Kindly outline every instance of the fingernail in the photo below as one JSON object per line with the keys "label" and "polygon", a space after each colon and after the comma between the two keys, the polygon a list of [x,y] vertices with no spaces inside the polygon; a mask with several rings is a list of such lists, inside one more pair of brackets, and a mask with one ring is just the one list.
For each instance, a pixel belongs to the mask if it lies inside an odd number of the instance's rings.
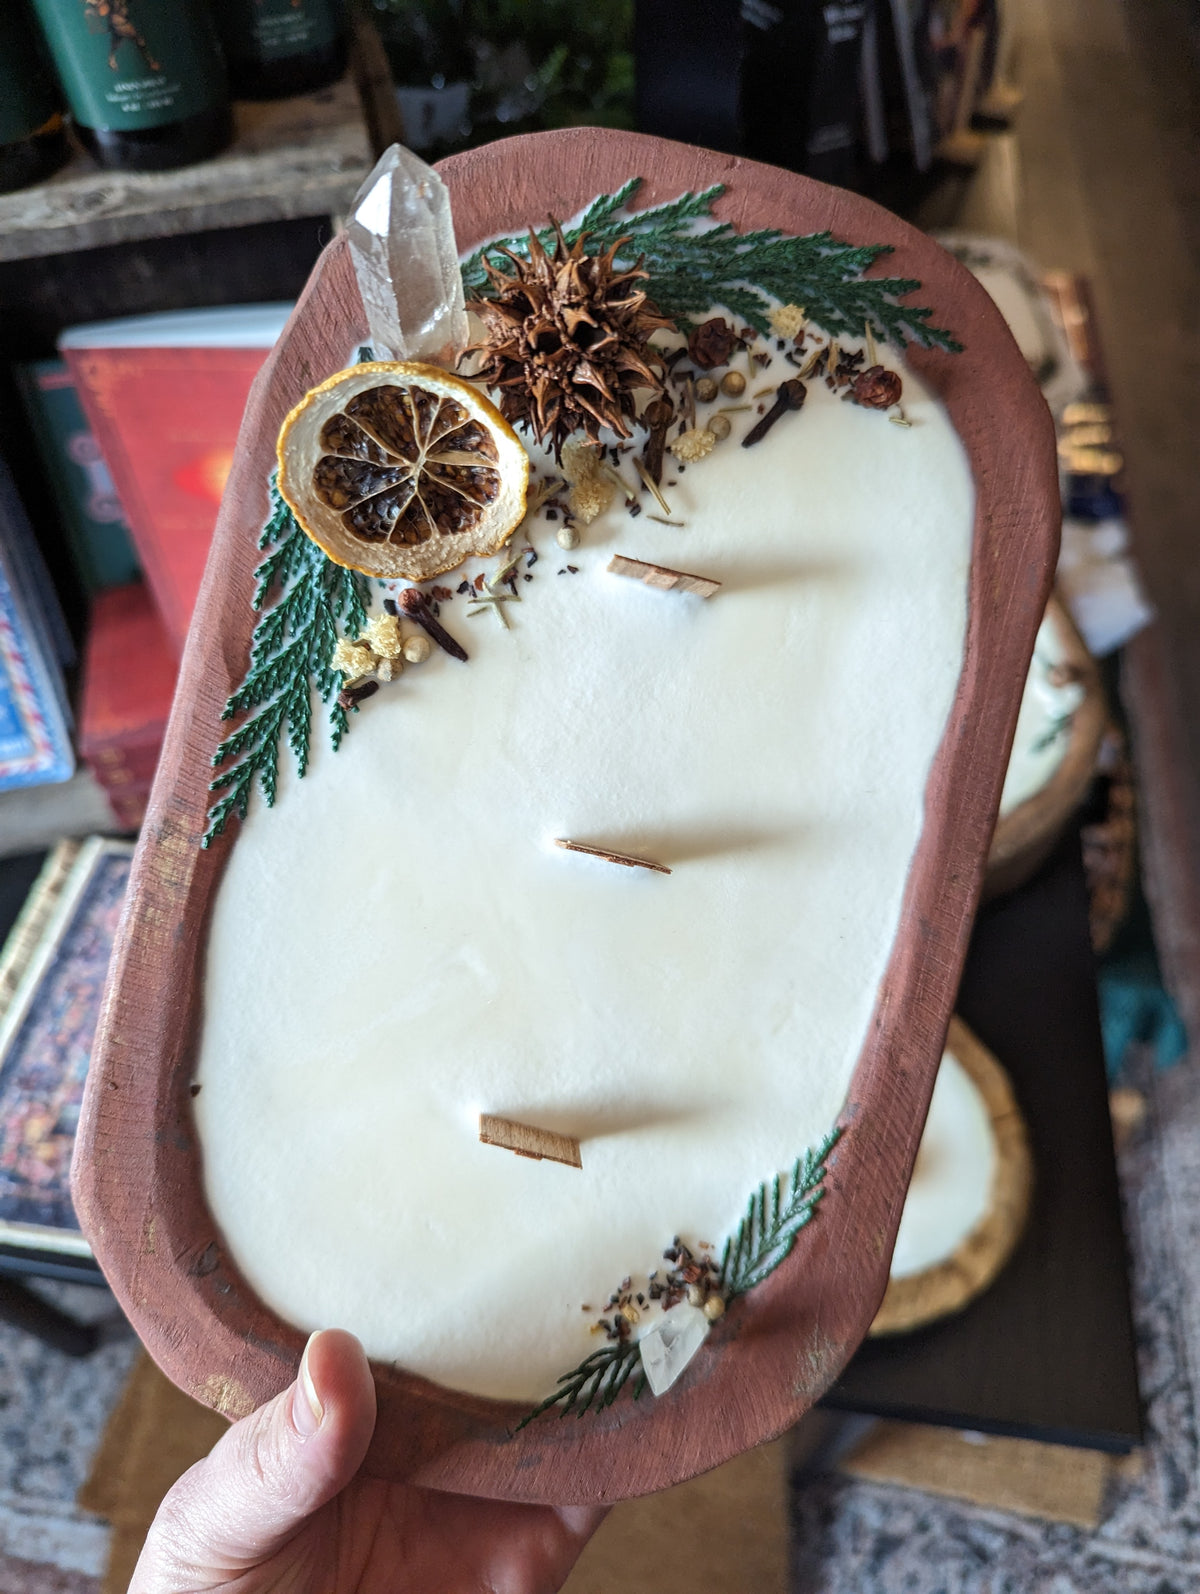
{"label": "fingernail", "polygon": [[309,1437],[317,1431],[323,1419],[324,1410],[316,1391],[309,1366],[309,1351],[317,1334],[313,1334],[306,1345],[301,1361],[292,1401],[292,1420],[297,1433],[303,1438]]}

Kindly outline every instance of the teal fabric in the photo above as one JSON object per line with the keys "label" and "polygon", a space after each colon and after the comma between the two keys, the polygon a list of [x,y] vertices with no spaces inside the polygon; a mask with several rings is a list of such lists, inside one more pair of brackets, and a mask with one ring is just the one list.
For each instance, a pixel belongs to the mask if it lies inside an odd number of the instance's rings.
{"label": "teal fabric", "polygon": [[1148,907],[1139,888],[1109,952],[1099,960],[1097,972],[1102,1035],[1109,1080],[1117,1080],[1125,1064],[1129,1047],[1135,1044],[1150,1047],[1156,1066],[1164,1069],[1184,1058],[1189,1040],[1180,1015],[1162,980]]}

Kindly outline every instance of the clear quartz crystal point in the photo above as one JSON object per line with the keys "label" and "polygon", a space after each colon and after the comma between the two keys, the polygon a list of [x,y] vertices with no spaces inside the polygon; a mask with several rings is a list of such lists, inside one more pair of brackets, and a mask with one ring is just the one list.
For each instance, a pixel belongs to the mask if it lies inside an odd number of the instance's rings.
{"label": "clear quartz crystal point", "polygon": [[448,191],[438,175],[407,148],[395,143],[386,150],[356,195],[346,226],[353,262],[373,345],[379,357],[453,366],[467,338],[467,319]]}
{"label": "clear quartz crystal point", "polygon": [[702,1310],[687,1303],[680,1303],[665,1314],[659,1323],[639,1340],[639,1347],[642,1364],[648,1384],[656,1397],[671,1387],[699,1349],[709,1330],[709,1321]]}

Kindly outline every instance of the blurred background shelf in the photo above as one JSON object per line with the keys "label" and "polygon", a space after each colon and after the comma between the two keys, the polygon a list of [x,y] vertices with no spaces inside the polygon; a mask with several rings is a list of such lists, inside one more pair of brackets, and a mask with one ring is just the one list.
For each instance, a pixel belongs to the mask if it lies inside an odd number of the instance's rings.
{"label": "blurred background shelf", "polygon": [[0,261],[16,261],[140,240],[343,213],[373,161],[370,137],[355,81],[349,75],[337,85],[316,93],[274,102],[235,104],[236,137],[229,149],[205,162],[164,173],[102,171],[83,153],[46,183],[0,196]]}

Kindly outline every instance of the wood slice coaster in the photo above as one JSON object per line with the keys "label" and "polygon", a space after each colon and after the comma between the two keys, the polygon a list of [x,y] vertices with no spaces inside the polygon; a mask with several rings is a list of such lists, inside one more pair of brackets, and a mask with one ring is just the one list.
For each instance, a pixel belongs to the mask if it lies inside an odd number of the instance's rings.
{"label": "wood slice coaster", "polygon": [[[877,274],[918,279],[936,324],[953,328],[966,347],[961,355],[910,348],[906,362],[942,399],[972,467],[976,497],[964,665],[925,793],[923,830],[907,878],[897,933],[850,1086],[819,1215],[770,1279],[735,1302],[670,1391],[562,1422],[553,1414],[515,1432],[525,1408],[456,1393],[388,1365],[376,1367],[380,1417],[367,1465],[375,1473],[489,1497],[567,1503],[648,1493],[703,1471],[791,1426],[829,1386],[869,1328],[887,1283],[888,1261],[936,1072],[976,905],[1023,681],[1055,564],[1059,520],[1057,465],[1050,417],[1016,344],[982,287],[936,244],[867,200],[773,168],[643,136],[591,128],[507,140],[443,162],[461,250],[553,215],[567,217],[637,174],[639,207],[723,183],[715,214],[741,230],[765,227],[893,246]],[[305,1336],[263,1306],[234,1265],[206,1206],[189,1090],[201,1021],[206,925],[237,827],[201,851],[220,713],[244,671],[254,617],[249,605],[280,421],[309,388],[339,368],[368,333],[344,238],[326,248],[281,340],[255,381],[188,642],[160,768],[141,839],[92,1064],[75,1160],[75,1199],[82,1223],[122,1304],[156,1361],[179,1386],[232,1418],[248,1412],[294,1378]]]}
{"label": "wood slice coaster", "polygon": [[995,1157],[986,1212],[949,1256],[919,1272],[890,1278],[881,1307],[870,1329],[871,1336],[911,1331],[961,1310],[992,1283],[1011,1255],[1027,1222],[1033,1187],[1033,1168],[1028,1132],[1005,1070],[958,1016],[952,1018],[945,1048],[961,1066],[981,1096],[990,1126]]}
{"label": "wood slice coaster", "polygon": [[1038,791],[998,819],[988,856],[984,895],[987,900],[1016,888],[1032,877],[1050,853],[1069,820],[1084,801],[1096,772],[1101,746],[1110,717],[1097,665],[1062,601],[1053,595],[1046,608],[1046,621],[1053,628],[1063,661],[1083,689],[1084,698],[1072,717],[1065,754],[1047,782]]}

